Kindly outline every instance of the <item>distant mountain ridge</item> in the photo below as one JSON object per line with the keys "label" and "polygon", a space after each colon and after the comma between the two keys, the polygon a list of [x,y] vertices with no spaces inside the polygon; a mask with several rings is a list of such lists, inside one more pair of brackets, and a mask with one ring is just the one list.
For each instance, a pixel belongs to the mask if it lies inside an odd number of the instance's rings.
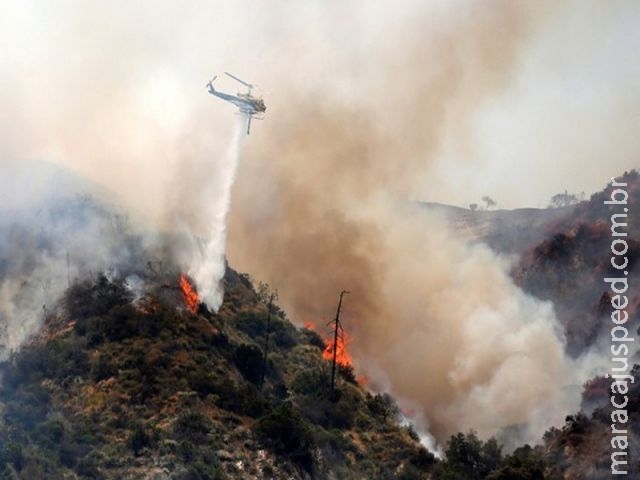
{"label": "distant mountain ridge", "polygon": [[[603,333],[610,300],[606,295],[607,286],[602,280],[606,272],[615,273],[609,264],[611,236],[610,225],[613,208],[602,203],[610,196],[611,186],[595,193],[589,199],[567,207],[539,209],[491,210],[472,210],[434,203],[421,204],[427,209],[438,213],[448,221],[453,231],[469,241],[485,243],[499,254],[516,255],[517,259],[511,275],[525,291],[538,298],[552,301],[567,338],[569,354],[577,356],[593,345]],[[628,238],[629,277],[632,300],[631,313],[633,321],[640,320],[640,279],[638,275],[638,261],[640,254],[640,176],[636,170],[622,174],[617,180],[627,183],[629,195]]]}
{"label": "distant mountain ridge", "polygon": [[498,252],[510,254],[521,254],[531,245],[543,240],[551,231],[551,227],[553,223],[570,215],[576,209],[577,205],[555,208],[538,209],[534,208],[521,208],[510,210],[497,209],[493,210],[472,210],[460,207],[436,203],[422,202],[421,206],[428,210],[439,214],[448,220],[453,230],[463,238],[470,241],[482,241]]}

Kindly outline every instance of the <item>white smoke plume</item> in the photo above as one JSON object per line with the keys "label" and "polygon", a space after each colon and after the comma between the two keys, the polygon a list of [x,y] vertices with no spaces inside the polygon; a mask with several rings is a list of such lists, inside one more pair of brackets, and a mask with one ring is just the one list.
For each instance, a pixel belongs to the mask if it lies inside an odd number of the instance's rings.
{"label": "white smoke plume", "polygon": [[0,360],[19,348],[22,343],[37,331],[46,317],[56,313],[63,293],[71,283],[79,279],[100,274],[128,276],[132,281],[139,275],[144,275],[144,252],[151,251],[155,242],[149,232],[143,233],[128,221],[126,214],[105,202],[98,188],[52,165],[42,162],[20,162],[3,168],[0,180],[0,199],[4,205],[0,212]]}
{"label": "white smoke plume", "polygon": [[200,297],[210,308],[217,310],[223,301],[223,287],[221,283],[226,267],[225,252],[226,248],[227,228],[226,224],[231,202],[231,193],[237,172],[248,119],[245,114],[240,114],[227,151],[219,162],[211,162],[208,168],[212,171],[208,176],[206,170],[202,173],[209,179],[202,191],[192,192],[199,197],[193,200],[194,204],[200,205],[200,215],[205,219],[204,236],[192,240],[198,247],[193,249],[193,255],[188,270],[195,282]]}

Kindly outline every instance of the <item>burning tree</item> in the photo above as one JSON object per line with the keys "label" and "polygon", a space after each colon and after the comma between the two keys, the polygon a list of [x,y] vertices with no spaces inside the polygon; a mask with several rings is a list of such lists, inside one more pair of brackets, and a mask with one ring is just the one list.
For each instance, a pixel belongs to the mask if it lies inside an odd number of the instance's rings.
{"label": "burning tree", "polygon": [[333,339],[328,339],[325,344],[325,347],[322,354],[324,359],[332,362],[335,354],[335,364],[341,367],[352,367],[353,363],[352,357],[346,347],[350,342],[350,337],[341,326],[339,331],[336,343]]}
{"label": "burning tree", "polygon": [[344,294],[349,294],[349,292],[343,290],[340,294],[340,296],[335,319],[329,323],[334,325],[334,333],[333,340],[328,343],[323,354],[324,358],[331,359],[332,363],[331,378],[331,392],[335,391],[335,378],[336,366],[340,365],[344,367],[352,365],[352,359],[347,353],[345,348],[346,334],[340,322],[340,316],[343,298]]}
{"label": "burning tree", "polygon": [[[347,346],[350,342],[350,337],[344,329],[340,320],[340,315],[342,306],[343,296],[349,293],[348,291],[341,291],[335,319],[327,324],[333,327],[332,335],[324,341],[322,356],[325,360],[330,361],[332,365],[331,376],[331,391],[335,391],[335,375],[337,370],[344,376],[346,380],[354,383],[358,383],[353,370],[353,359],[351,355],[347,350]],[[315,331],[316,327],[315,323],[311,321],[306,321],[304,325],[307,330]]]}
{"label": "burning tree", "polygon": [[196,313],[198,309],[199,303],[199,297],[197,292],[195,288],[184,274],[181,274],[179,281],[180,288],[182,292],[184,300],[188,308],[192,313]]}

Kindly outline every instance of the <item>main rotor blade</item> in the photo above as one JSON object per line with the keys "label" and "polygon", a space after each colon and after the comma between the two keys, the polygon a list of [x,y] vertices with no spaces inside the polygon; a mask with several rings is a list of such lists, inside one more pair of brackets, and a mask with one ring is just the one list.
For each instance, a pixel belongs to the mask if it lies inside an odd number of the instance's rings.
{"label": "main rotor blade", "polygon": [[248,83],[229,73],[227,72],[223,72],[227,75],[237,81],[246,86],[250,88],[253,88],[253,85]]}

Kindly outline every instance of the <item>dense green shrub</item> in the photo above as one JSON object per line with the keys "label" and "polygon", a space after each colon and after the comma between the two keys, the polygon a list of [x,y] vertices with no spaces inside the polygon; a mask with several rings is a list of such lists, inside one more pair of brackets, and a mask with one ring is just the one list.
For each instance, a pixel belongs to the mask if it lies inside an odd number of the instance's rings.
{"label": "dense green shrub", "polygon": [[425,471],[431,468],[436,462],[436,457],[430,452],[420,445],[412,454],[409,459],[410,463],[421,471]]}
{"label": "dense green shrub", "polygon": [[218,393],[221,389],[219,382],[213,374],[206,370],[202,369],[197,369],[189,373],[188,380],[190,389],[196,392],[201,398],[205,398],[209,395]]}
{"label": "dense green shrub", "polygon": [[342,429],[351,429],[355,424],[358,413],[362,405],[361,396],[357,391],[352,388],[338,389],[331,393],[327,386],[324,390],[320,389],[313,395],[303,395],[296,398],[296,404],[300,409],[306,419],[313,424],[329,429],[333,428]]}
{"label": "dense green shrub", "polygon": [[19,425],[27,430],[31,430],[39,423],[45,420],[48,412],[49,394],[39,385],[30,385],[23,389],[21,388],[11,400],[6,402],[3,414],[4,418],[10,420],[12,424]]}
{"label": "dense green shrub", "polygon": [[511,455],[507,456],[503,462],[501,467],[493,471],[487,478],[487,480],[544,480],[545,465],[541,451],[531,448],[528,444],[515,450]]}
{"label": "dense green shrub", "polygon": [[226,477],[218,465],[208,465],[204,462],[198,461],[190,465],[185,473],[178,477],[181,480],[224,480]]}
{"label": "dense green shrub", "polygon": [[298,333],[296,328],[290,323],[275,316],[272,319],[270,327],[270,333],[275,345],[281,348],[288,349],[294,347],[297,343],[297,337]]}
{"label": "dense green shrub", "polygon": [[366,404],[372,415],[383,422],[390,420],[395,421],[398,417],[400,413],[400,409],[391,396],[387,393],[373,395],[367,394]]}
{"label": "dense green shrub", "polygon": [[32,438],[40,445],[49,449],[57,448],[61,443],[65,435],[65,428],[63,423],[58,420],[50,420],[39,424],[36,428]]}
{"label": "dense green shrub", "polygon": [[318,348],[318,349],[323,351],[325,348],[325,342],[320,335],[316,332],[312,330],[308,329],[303,329],[302,331],[305,341],[309,344]]}
{"label": "dense green shrub", "polygon": [[25,461],[24,452],[22,446],[16,442],[11,441],[2,447],[2,451],[3,463],[10,465],[17,471],[21,471],[24,465]]}
{"label": "dense green shrub", "polygon": [[113,362],[109,356],[103,354],[98,356],[91,368],[91,374],[93,381],[98,382],[112,377],[116,375],[118,370],[116,366]]}
{"label": "dense green shrub", "polygon": [[177,438],[183,440],[187,440],[196,443],[204,443],[211,428],[211,424],[207,417],[197,412],[188,412],[179,416],[174,425],[174,432]]}
{"label": "dense green shrub", "polygon": [[405,464],[404,466],[398,475],[394,477],[397,480],[423,480],[425,477],[423,471],[413,465],[409,464]]}
{"label": "dense green shrub", "polygon": [[352,365],[338,365],[338,372],[341,377],[346,381],[354,385],[358,383],[356,378],[354,369]]}
{"label": "dense green shrub", "polygon": [[439,464],[433,475],[436,480],[457,480],[462,478],[470,480],[478,480],[485,479],[490,473],[501,465],[502,461],[501,448],[493,438],[484,443],[478,438],[475,432],[471,431],[467,434],[459,433],[450,438],[445,453],[446,460]]}
{"label": "dense green shrub", "polygon": [[320,395],[327,392],[329,385],[328,379],[326,374],[318,369],[305,369],[298,373],[294,378],[291,384],[291,387],[294,392],[301,395]]}
{"label": "dense green shrub", "polygon": [[142,450],[152,445],[152,439],[147,433],[143,425],[139,422],[137,422],[127,440],[127,446],[131,449],[135,456],[139,456]]}
{"label": "dense green shrub", "polygon": [[136,310],[132,305],[119,305],[112,308],[101,323],[101,332],[108,341],[121,341],[139,334],[141,325],[140,319]]}
{"label": "dense green shrub", "polygon": [[127,289],[123,281],[119,279],[110,280],[105,275],[101,274],[95,282],[88,280],[81,281],[73,284],[67,291],[65,295],[65,305],[70,315],[74,319],[105,315],[114,307],[127,304],[132,300],[131,292]]}
{"label": "dense green shrub", "polygon": [[85,455],[78,463],[76,470],[79,475],[83,478],[95,480],[101,480],[105,478],[103,474],[100,471],[100,466],[102,459],[102,455],[98,452],[94,450]]}
{"label": "dense green shrub", "polygon": [[53,340],[43,345],[34,345],[28,349],[23,349],[15,355],[13,363],[8,364],[4,372],[4,386],[8,389],[15,389],[21,384],[37,383],[46,378],[57,380],[63,380],[69,377],[84,376],[89,372],[89,361],[82,341],[72,337]]}
{"label": "dense green shrub", "polygon": [[238,314],[235,320],[235,324],[238,329],[254,339],[258,337],[264,336],[266,330],[267,318],[266,314],[253,311],[245,311]]}
{"label": "dense green shrub", "polygon": [[300,415],[298,411],[288,404],[282,404],[258,420],[254,426],[254,431],[260,440],[277,454],[285,455],[308,472],[313,468],[313,450],[315,446],[314,437],[310,426]]}
{"label": "dense green shrub", "polygon": [[259,348],[253,345],[243,344],[235,348],[233,356],[233,360],[238,369],[246,380],[255,384],[259,383],[261,379],[263,360],[263,354]]}
{"label": "dense green shrub", "polygon": [[250,383],[237,386],[232,380],[227,377],[217,377],[210,373],[201,370],[192,373],[189,377],[189,384],[192,390],[198,393],[201,398],[206,398],[210,395],[214,396],[216,405],[224,409],[242,415],[257,417],[261,415],[267,410],[269,403],[255,385]]}

